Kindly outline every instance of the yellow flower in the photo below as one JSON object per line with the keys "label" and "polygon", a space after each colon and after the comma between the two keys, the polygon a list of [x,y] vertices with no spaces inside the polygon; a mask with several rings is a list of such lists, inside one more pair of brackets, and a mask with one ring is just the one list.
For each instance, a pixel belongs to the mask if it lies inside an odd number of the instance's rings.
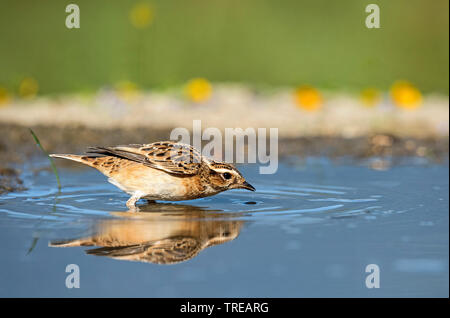
{"label": "yellow flower", "polygon": [[36,80],[30,77],[26,77],[20,82],[19,89],[19,95],[23,98],[34,98],[38,92],[39,88],[39,86]]}
{"label": "yellow flower", "polygon": [[409,110],[415,109],[421,105],[422,101],[422,95],[420,91],[416,87],[410,83],[405,81],[398,81],[392,85],[390,92],[391,97],[394,102],[396,106],[406,109],[411,109]]}
{"label": "yellow flower", "polygon": [[116,90],[119,96],[123,99],[127,101],[131,101],[137,97],[139,93],[139,90],[136,84],[130,81],[122,81],[116,84]]}
{"label": "yellow flower", "polygon": [[8,92],[6,88],[2,87],[0,87],[0,107],[7,105],[11,100],[11,96]]}
{"label": "yellow flower", "polygon": [[368,107],[373,107],[377,105],[380,101],[381,99],[381,95],[379,91],[377,89],[373,88],[367,88],[362,91],[361,90],[360,98],[363,104]]}
{"label": "yellow flower", "polygon": [[296,90],[294,94],[295,100],[298,106],[303,109],[309,111],[315,111],[321,108],[323,100],[321,95],[319,91],[313,87],[305,85],[300,87]]}
{"label": "yellow flower", "polygon": [[129,16],[131,22],[133,26],[139,29],[142,29],[147,27],[153,20],[154,15],[154,11],[152,7],[147,3],[143,2],[140,2],[135,5],[131,10]]}
{"label": "yellow flower", "polygon": [[210,98],[210,97],[212,93],[212,86],[209,81],[203,78],[196,78],[189,81],[185,89],[186,94],[189,99],[195,102],[201,102],[205,101]]}

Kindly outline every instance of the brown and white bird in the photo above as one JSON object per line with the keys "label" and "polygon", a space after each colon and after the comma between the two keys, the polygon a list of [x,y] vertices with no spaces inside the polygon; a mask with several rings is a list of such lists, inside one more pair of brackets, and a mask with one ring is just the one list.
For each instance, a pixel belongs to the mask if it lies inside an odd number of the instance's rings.
{"label": "brown and white bird", "polygon": [[134,208],[139,199],[170,201],[190,200],[210,196],[227,190],[240,188],[255,191],[254,187],[248,183],[239,171],[230,163],[218,162],[201,155],[196,149],[189,145],[166,141],[149,144],[135,144],[111,147],[89,147],[86,155],[58,154],[50,154],[51,157],[67,159],[82,163],[97,169],[109,178],[108,181],[132,196],[125,205],[130,208]]}

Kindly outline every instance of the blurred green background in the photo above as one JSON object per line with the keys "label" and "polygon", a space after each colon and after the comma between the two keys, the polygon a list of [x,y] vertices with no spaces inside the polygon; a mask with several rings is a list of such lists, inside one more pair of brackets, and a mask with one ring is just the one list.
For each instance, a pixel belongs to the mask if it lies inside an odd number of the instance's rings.
{"label": "blurred green background", "polygon": [[[375,1],[348,0],[342,1],[316,0],[303,1],[295,0],[272,1],[266,0],[164,0],[142,1],[151,5],[153,17],[150,25],[143,29],[136,29],[130,21],[130,10],[141,1],[81,0],[66,1],[58,0],[0,0],[0,85],[14,92],[22,78],[30,76],[38,81],[41,94],[93,91],[105,85],[112,85],[121,81],[132,81],[142,88],[160,89],[182,84],[192,77],[204,77],[214,82],[238,82],[271,86],[310,84],[323,89],[355,91],[370,86],[385,90],[396,80],[404,79],[413,83],[425,93],[434,92],[449,94],[449,0],[397,0]],[[365,24],[366,15],[365,8],[368,3],[377,3],[381,10],[381,29],[366,29]],[[67,29],[65,7],[72,2],[78,4],[81,12],[81,29]]]}

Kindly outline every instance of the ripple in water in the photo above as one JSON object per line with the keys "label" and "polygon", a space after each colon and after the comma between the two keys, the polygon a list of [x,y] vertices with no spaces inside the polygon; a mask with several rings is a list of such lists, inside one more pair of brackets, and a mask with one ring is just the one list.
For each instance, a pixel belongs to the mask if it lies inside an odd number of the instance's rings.
{"label": "ripple in water", "polygon": [[[177,206],[190,207],[214,213],[226,212],[223,218],[236,218],[266,223],[281,219],[305,223],[317,222],[335,219],[382,214],[388,214],[397,212],[383,208],[383,202],[384,196],[379,194],[364,194],[356,188],[343,186],[329,185],[320,185],[278,181],[270,184],[262,182],[255,184],[257,192],[251,193],[244,191],[228,191],[215,196],[197,200],[179,202],[164,206],[164,212],[168,213],[171,209],[177,212]],[[98,177],[88,173],[87,178],[81,178],[78,174],[72,185],[64,186],[60,194],[51,186],[45,186],[46,182],[36,179],[37,186],[30,185],[28,191],[8,194],[0,199],[0,212],[12,218],[27,219],[39,219],[61,222],[97,218],[111,217],[110,212],[126,211],[125,204],[128,196],[102,180],[91,180]],[[159,212],[160,208],[153,205],[151,211]],[[51,175],[47,175],[47,183],[51,184]],[[185,212],[189,213],[189,208],[185,208]]]}

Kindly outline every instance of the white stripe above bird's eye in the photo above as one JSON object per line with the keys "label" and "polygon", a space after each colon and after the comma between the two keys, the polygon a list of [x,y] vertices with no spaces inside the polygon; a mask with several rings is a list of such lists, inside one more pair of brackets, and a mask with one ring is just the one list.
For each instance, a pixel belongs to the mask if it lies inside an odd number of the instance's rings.
{"label": "white stripe above bird's eye", "polygon": [[222,168],[218,169],[212,169],[216,172],[220,174],[225,173],[227,172],[232,174],[237,175],[237,174],[234,170]]}

